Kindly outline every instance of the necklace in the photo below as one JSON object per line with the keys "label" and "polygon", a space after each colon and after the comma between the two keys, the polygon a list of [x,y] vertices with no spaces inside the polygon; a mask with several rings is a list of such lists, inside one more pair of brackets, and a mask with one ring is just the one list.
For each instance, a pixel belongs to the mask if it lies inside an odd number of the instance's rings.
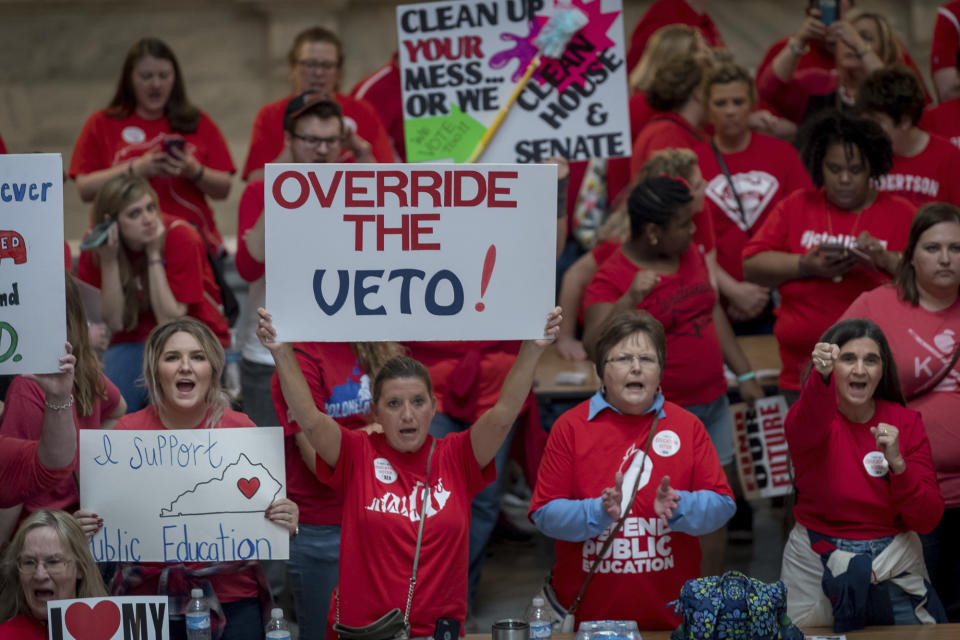
{"label": "necklace", "polygon": [[[847,258],[848,250],[846,243],[840,241],[839,235],[834,236],[831,210],[832,206],[824,193],[826,210],[828,234],[828,238],[832,237],[836,237],[838,241],[843,247],[843,257]],[[858,228],[863,214],[863,209],[859,212],[852,212],[857,216],[849,235],[855,239]],[[843,274],[833,276],[832,280],[835,284],[843,281]]]}

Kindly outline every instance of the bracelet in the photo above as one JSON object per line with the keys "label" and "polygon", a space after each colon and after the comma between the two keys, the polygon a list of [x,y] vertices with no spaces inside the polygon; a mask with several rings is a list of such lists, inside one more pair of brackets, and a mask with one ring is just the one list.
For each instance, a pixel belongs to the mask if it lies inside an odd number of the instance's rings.
{"label": "bracelet", "polygon": [[157,259],[148,259],[147,263],[148,265],[159,264],[165,266],[165,259],[159,258],[155,258]]}
{"label": "bracelet", "polygon": [[59,411],[69,409],[73,407],[74,402],[74,398],[73,394],[70,394],[67,400],[61,404],[51,402],[45,398],[44,403],[46,407],[50,409],[55,411]]}
{"label": "bracelet", "polygon": [[809,51],[809,45],[805,44],[801,46],[795,39],[791,38],[788,41],[788,46],[790,50],[795,56],[800,57],[806,55]]}
{"label": "bracelet", "polygon": [[196,182],[200,181],[204,175],[205,167],[201,164],[198,171],[195,175],[190,178],[191,181]]}
{"label": "bracelet", "polygon": [[756,378],[756,371],[752,371],[736,376],[737,383],[741,383],[746,381],[751,380]]}

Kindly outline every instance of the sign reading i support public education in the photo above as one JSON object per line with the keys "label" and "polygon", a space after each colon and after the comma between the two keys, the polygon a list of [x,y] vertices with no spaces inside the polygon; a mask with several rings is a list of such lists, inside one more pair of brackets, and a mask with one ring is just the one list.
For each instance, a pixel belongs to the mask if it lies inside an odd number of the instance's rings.
{"label": "sign reading i support public education", "polygon": [[756,403],[754,409],[750,409],[743,403],[732,405],[730,409],[734,427],[733,433],[737,468],[745,497],[750,500],[787,495],[793,490],[788,449],[784,428],[784,424],[788,409],[784,397],[779,395],[760,399]]}
{"label": "sign reading i support public education", "polygon": [[169,596],[127,596],[104,598],[85,598],[66,600],[55,600],[47,602],[47,627],[49,640],[169,640]]}
{"label": "sign reading i support public education", "polygon": [[79,430],[79,473],[81,508],[98,514],[105,524],[90,541],[90,549],[96,562],[203,562],[282,559],[289,558],[289,531],[264,518],[264,510],[277,499],[286,497],[282,428],[278,427],[256,428],[120,431]]}
{"label": "sign reading i support public education", "polygon": [[479,159],[484,162],[533,163],[556,155],[572,160],[626,156],[631,153],[622,0],[565,0],[561,7],[552,0],[450,0],[397,6],[397,19],[406,151],[409,162],[440,161],[465,162],[504,106],[539,50],[533,42],[554,11],[579,9],[589,22],[572,36],[563,54],[557,59],[544,56]]}
{"label": "sign reading i support public education", "polygon": [[59,357],[65,353],[66,330],[64,276],[63,203],[63,183],[62,160],[60,154],[31,154],[27,155],[0,155],[0,375],[28,373],[51,373],[59,370]]}
{"label": "sign reading i support public education", "polygon": [[266,244],[266,302],[281,341],[466,340],[528,339],[542,337],[547,312],[554,307],[557,200],[556,165],[267,164],[265,186]]}

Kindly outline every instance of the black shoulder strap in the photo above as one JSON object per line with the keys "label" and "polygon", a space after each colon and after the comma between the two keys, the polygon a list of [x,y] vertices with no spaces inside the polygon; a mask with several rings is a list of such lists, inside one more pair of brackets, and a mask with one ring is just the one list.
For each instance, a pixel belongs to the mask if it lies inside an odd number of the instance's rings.
{"label": "black shoulder strap", "polygon": [[741,199],[736,189],[722,155],[716,145],[715,141],[711,138],[710,145],[714,153],[716,159],[724,175],[737,203],[740,216],[745,231],[749,231],[750,225],[747,219]]}

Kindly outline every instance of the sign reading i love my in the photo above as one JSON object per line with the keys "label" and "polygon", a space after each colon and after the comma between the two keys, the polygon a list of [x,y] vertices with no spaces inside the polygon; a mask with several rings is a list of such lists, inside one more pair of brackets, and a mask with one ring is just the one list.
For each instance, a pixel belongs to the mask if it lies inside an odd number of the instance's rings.
{"label": "sign reading i love my", "polygon": [[87,598],[83,599],[50,601],[47,608],[49,640],[165,640],[169,638],[168,596],[149,596],[144,597]]}

